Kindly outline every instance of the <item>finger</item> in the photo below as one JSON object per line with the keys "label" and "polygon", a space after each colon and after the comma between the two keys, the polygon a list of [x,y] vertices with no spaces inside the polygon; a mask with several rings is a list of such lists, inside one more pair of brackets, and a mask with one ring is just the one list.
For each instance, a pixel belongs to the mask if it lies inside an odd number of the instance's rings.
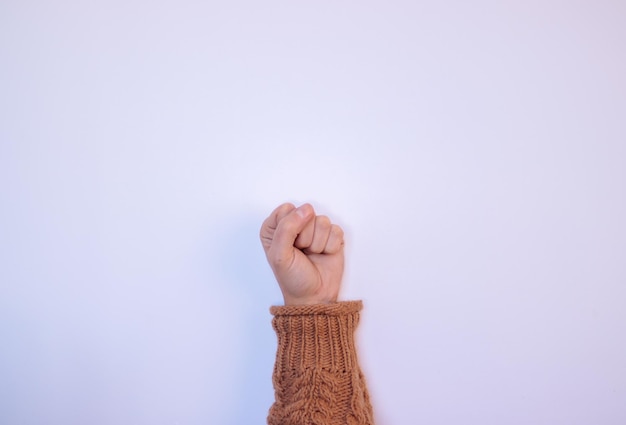
{"label": "finger", "polygon": [[315,220],[310,220],[305,227],[299,234],[295,241],[294,246],[299,249],[304,249],[308,248],[311,244],[313,240],[315,224]]}
{"label": "finger", "polygon": [[277,218],[277,223],[278,223],[287,215],[291,212],[297,208],[292,204],[290,203],[286,203],[277,208],[276,212]]}
{"label": "finger", "polygon": [[279,267],[285,264],[290,264],[294,254],[294,243],[298,235],[306,226],[311,219],[315,216],[313,208],[310,204],[305,204],[288,213],[279,221],[273,236],[273,240],[269,252],[270,260],[275,266]]}
{"label": "finger", "polygon": [[325,216],[316,216],[315,221],[314,232],[313,239],[310,245],[306,250],[307,252],[312,253],[322,253],[326,245],[330,235],[331,225],[330,219]]}
{"label": "finger", "polygon": [[334,254],[341,251],[344,245],[344,234],[343,230],[339,225],[333,224],[331,228],[330,235],[325,247],[323,253],[328,254]]}
{"label": "finger", "polygon": [[284,203],[274,209],[270,215],[266,218],[261,227],[260,231],[260,235],[261,241],[265,251],[268,250],[272,243],[273,237],[279,222],[283,218],[297,207],[290,203]]}

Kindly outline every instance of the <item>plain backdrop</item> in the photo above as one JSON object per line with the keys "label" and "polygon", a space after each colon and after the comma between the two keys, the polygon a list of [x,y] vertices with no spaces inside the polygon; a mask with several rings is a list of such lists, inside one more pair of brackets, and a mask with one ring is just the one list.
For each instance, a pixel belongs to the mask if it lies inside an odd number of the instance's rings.
{"label": "plain backdrop", "polygon": [[8,425],[53,424],[247,425],[264,423],[273,395],[271,376],[276,345],[268,306],[282,302],[258,240],[259,224],[281,202],[309,202],[347,230],[347,266],[343,299],[363,299],[365,306],[358,335],[360,360],[367,376],[378,424],[445,424],[622,425],[626,420],[626,3],[618,1],[273,1],[1,0],[0,5],[0,423]]}

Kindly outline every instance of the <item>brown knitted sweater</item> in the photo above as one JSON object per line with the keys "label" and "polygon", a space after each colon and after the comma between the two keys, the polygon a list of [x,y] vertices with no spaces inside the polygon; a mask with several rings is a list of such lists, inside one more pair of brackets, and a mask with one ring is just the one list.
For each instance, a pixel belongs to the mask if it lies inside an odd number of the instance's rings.
{"label": "brown knitted sweater", "polygon": [[361,300],[330,304],[291,306],[275,306],[270,310],[274,317],[272,322],[278,338],[278,347],[273,376],[275,399],[268,416],[268,425],[373,425],[372,409],[364,378],[358,363],[354,340],[354,332],[357,326],[362,305]]}

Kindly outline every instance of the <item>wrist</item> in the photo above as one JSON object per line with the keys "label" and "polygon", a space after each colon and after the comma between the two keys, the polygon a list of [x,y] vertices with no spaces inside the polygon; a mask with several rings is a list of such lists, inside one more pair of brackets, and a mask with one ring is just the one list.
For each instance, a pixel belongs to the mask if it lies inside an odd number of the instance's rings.
{"label": "wrist", "polygon": [[318,296],[310,297],[292,297],[287,295],[283,295],[284,305],[286,306],[313,305],[317,305],[332,304],[337,302],[337,297],[322,297]]}

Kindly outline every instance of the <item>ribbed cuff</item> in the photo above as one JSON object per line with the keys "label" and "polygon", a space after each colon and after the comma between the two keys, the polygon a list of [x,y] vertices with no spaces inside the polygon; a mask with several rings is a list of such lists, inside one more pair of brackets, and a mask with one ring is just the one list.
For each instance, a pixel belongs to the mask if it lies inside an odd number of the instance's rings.
{"label": "ribbed cuff", "polygon": [[344,372],[352,370],[358,366],[354,341],[354,333],[359,321],[359,313],[362,308],[362,301],[350,301],[327,304],[292,306],[277,306],[271,307],[270,311],[274,316],[272,323],[278,338],[276,372],[281,373],[289,371],[300,371],[313,368],[320,368],[333,371]]}

